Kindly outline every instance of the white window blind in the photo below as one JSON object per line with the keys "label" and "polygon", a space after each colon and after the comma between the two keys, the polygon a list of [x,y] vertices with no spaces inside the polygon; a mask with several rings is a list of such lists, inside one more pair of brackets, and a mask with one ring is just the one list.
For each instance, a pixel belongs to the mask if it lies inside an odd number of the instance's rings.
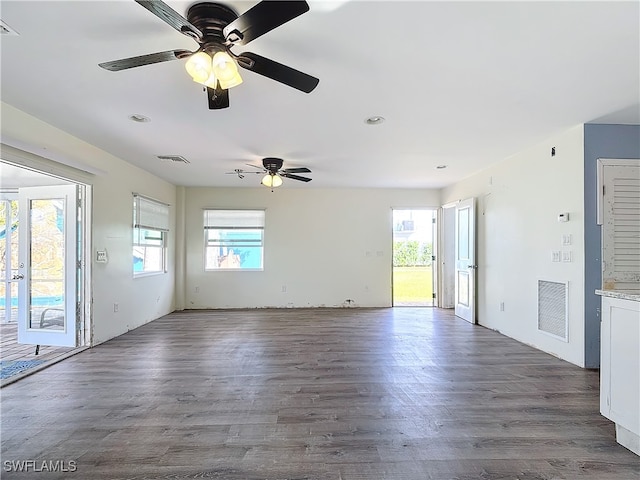
{"label": "white window blind", "polygon": [[265,214],[264,210],[204,210],[204,225],[205,229],[235,229],[258,228],[264,228],[265,218]]}
{"label": "white window blind", "polygon": [[169,205],[148,198],[134,193],[134,228],[158,230],[161,231],[169,231]]}
{"label": "white window blind", "polygon": [[205,271],[234,269],[263,270],[263,240],[265,220],[265,210],[222,210],[204,209],[204,220],[205,253],[204,260]]}
{"label": "white window blind", "polygon": [[640,291],[640,167],[633,165],[626,166],[617,165],[604,168],[603,199],[603,288],[628,291],[636,293]]}

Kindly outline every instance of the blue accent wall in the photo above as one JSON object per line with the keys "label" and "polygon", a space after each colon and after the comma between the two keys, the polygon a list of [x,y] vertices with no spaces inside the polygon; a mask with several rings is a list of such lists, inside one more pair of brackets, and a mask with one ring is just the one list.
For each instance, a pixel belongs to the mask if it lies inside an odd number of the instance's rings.
{"label": "blue accent wall", "polygon": [[601,289],[602,283],[601,254],[602,250],[601,239],[601,227],[596,224],[597,204],[597,162],[599,158],[631,159],[640,158],[640,125],[584,124],[584,182],[585,246],[585,368],[600,368],[600,315],[601,297],[594,293],[596,289]]}

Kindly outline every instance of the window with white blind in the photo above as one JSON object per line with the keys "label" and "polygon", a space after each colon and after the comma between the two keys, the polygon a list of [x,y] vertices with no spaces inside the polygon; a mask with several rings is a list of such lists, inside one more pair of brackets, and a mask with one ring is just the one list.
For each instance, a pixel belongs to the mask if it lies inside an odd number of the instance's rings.
{"label": "window with white blind", "polygon": [[204,263],[206,271],[221,270],[263,270],[263,237],[265,221],[265,210],[221,210],[205,209],[204,214],[204,225],[205,247]]}
{"label": "window with white blind", "polygon": [[133,198],[133,276],[166,273],[166,246],[169,227],[169,205],[151,199],[134,193]]}

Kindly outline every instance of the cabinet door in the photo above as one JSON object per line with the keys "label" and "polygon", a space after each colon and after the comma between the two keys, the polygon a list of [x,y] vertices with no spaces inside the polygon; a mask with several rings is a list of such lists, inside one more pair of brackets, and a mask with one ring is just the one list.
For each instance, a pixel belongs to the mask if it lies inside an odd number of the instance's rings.
{"label": "cabinet door", "polygon": [[640,302],[614,299],[603,297],[602,302],[602,328],[601,389],[600,408],[603,415],[630,431],[640,435]]}

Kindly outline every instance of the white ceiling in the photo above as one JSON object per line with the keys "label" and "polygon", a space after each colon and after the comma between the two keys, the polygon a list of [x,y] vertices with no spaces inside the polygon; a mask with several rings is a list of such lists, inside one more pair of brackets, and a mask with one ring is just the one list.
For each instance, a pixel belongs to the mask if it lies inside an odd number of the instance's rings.
{"label": "white ceiling", "polygon": [[[225,174],[271,155],[285,159],[285,167],[308,166],[314,181],[307,184],[285,179],[285,187],[364,187],[441,188],[577,124],[595,121],[606,123],[640,123],[640,2],[561,2],[309,1],[312,10],[234,52],[252,51],[320,78],[319,86],[308,95],[241,68],[244,84],[230,90],[230,109],[210,111],[201,87],[190,80],[180,60],[111,73],[98,67],[100,62],[179,48],[194,50],[197,45],[133,1],[1,1],[1,20],[20,34],[1,36],[1,100],[176,184],[191,186],[257,186],[260,176],[250,174],[243,179]],[[190,165],[159,162],[157,155],[183,155]],[[168,0],[168,4],[183,16],[192,2]],[[258,2],[225,2],[241,14]],[[382,125],[367,126],[364,119],[375,114],[387,118]],[[152,122],[136,124],[127,118],[132,114],[146,115]]]}

